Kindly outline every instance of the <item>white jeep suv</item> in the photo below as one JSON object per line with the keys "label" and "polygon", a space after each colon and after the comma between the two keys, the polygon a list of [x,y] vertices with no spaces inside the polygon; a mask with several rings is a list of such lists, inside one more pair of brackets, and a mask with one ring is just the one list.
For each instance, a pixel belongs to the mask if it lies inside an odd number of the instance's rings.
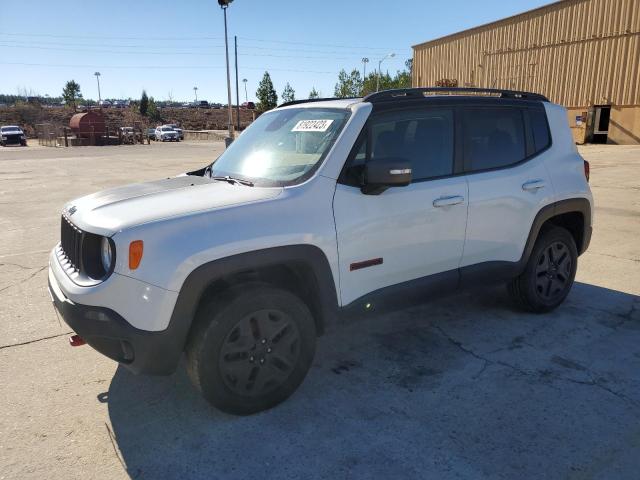
{"label": "white jeep suv", "polygon": [[420,301],[475,284],[507,282],[511,296],[522,308],[535,312],[549,312],[565,299],[573,283],[579,255],[588,247],[592,228],[592,197],[588,184],[588,167],[574,147],[565,109],[534,93],[469,89],[408,89],[377,92],[363,99],[332,99],[288,103],[260,116],[216,161],[200,170],[173,178],[115,188],[74,200],[63,208],[60,241],[50,254],[49,287],[56,308],[75,332],[95,349],[138,373],[167,374],[175,370],[184,351],[192,382],[212,404],[225,411],[244,415],[271,407],[289,397],[302,382],[313,360],[317,335],[344,310],[369,310]]}

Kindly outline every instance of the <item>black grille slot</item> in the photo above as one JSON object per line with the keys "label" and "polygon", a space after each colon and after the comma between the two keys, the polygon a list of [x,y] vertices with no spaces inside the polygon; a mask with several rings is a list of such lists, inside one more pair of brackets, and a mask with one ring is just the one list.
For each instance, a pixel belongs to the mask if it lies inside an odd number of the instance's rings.
{"label": "black grille slot", "polygon": [[80,270],[81,264],[81,250],[82,246],[83,232],[75,226],[63,215],[61,221],[61,247],[64,254],[71,264],[74,269]]}

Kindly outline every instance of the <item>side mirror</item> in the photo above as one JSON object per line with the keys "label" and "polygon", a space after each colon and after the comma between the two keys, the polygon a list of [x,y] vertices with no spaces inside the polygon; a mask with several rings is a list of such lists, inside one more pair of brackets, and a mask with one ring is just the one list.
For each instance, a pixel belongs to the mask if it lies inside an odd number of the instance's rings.
{"label": "side mirror", "polygon": [[412,170],[410,162],[399,158],[383,158],[372,160],[365,164],[364,173],[364,184],[360,190],[366,194],[379,194],[390,187],[398,187],[410,185],[412,178]]}

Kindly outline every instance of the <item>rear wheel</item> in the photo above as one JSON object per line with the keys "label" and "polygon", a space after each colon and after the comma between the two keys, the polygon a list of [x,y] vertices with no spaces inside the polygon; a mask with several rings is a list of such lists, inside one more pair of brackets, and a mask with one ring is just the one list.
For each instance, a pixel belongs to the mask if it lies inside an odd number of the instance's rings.
{"label": "rear wheel", "polygon": [[568,294],[573,284],[577,267],[577,249],[572,235],[562,227],[550,227],[542,232],[536,242],[524,272],[518,277],[511,281],[508,288],[511,297],[518,305],[526,310],[539,313],[551,311],[561,304]]}
{"label": "rear wheel", "polygon": [[208,401],[225,412],[236,414],[250,414],[273,407],[288,398],[302,382],[311,365],[315,351],[316,332],[313,317],[304,302],[290,292],[263,284],[236,287],[206,302],[199,311],[187,346],[188,372],[194,384]]}

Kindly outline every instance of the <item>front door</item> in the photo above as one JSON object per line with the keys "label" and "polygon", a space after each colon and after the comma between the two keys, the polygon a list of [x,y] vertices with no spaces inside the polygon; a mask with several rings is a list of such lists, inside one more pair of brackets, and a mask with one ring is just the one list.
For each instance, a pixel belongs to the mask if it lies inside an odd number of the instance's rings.
{"label": "front door", "polygon": [[[369,293],[391,286],[448,271],[456,281],[464,243],[467,212],[467,184],[464,176],[453,176],[454,138],[454,111],[448,108],[431,108],[374,115],[369,121],[357,147],[348,162],[343,180],[337,184],[334,200],[334,213],[336,225],[340,268],[341,305],[347,305]],[[385,158],[407,159],[412,165],[413,182],[409,186],[390,188],[378,195],[363,194],[359,188],[358,169],[370,159]]]}

